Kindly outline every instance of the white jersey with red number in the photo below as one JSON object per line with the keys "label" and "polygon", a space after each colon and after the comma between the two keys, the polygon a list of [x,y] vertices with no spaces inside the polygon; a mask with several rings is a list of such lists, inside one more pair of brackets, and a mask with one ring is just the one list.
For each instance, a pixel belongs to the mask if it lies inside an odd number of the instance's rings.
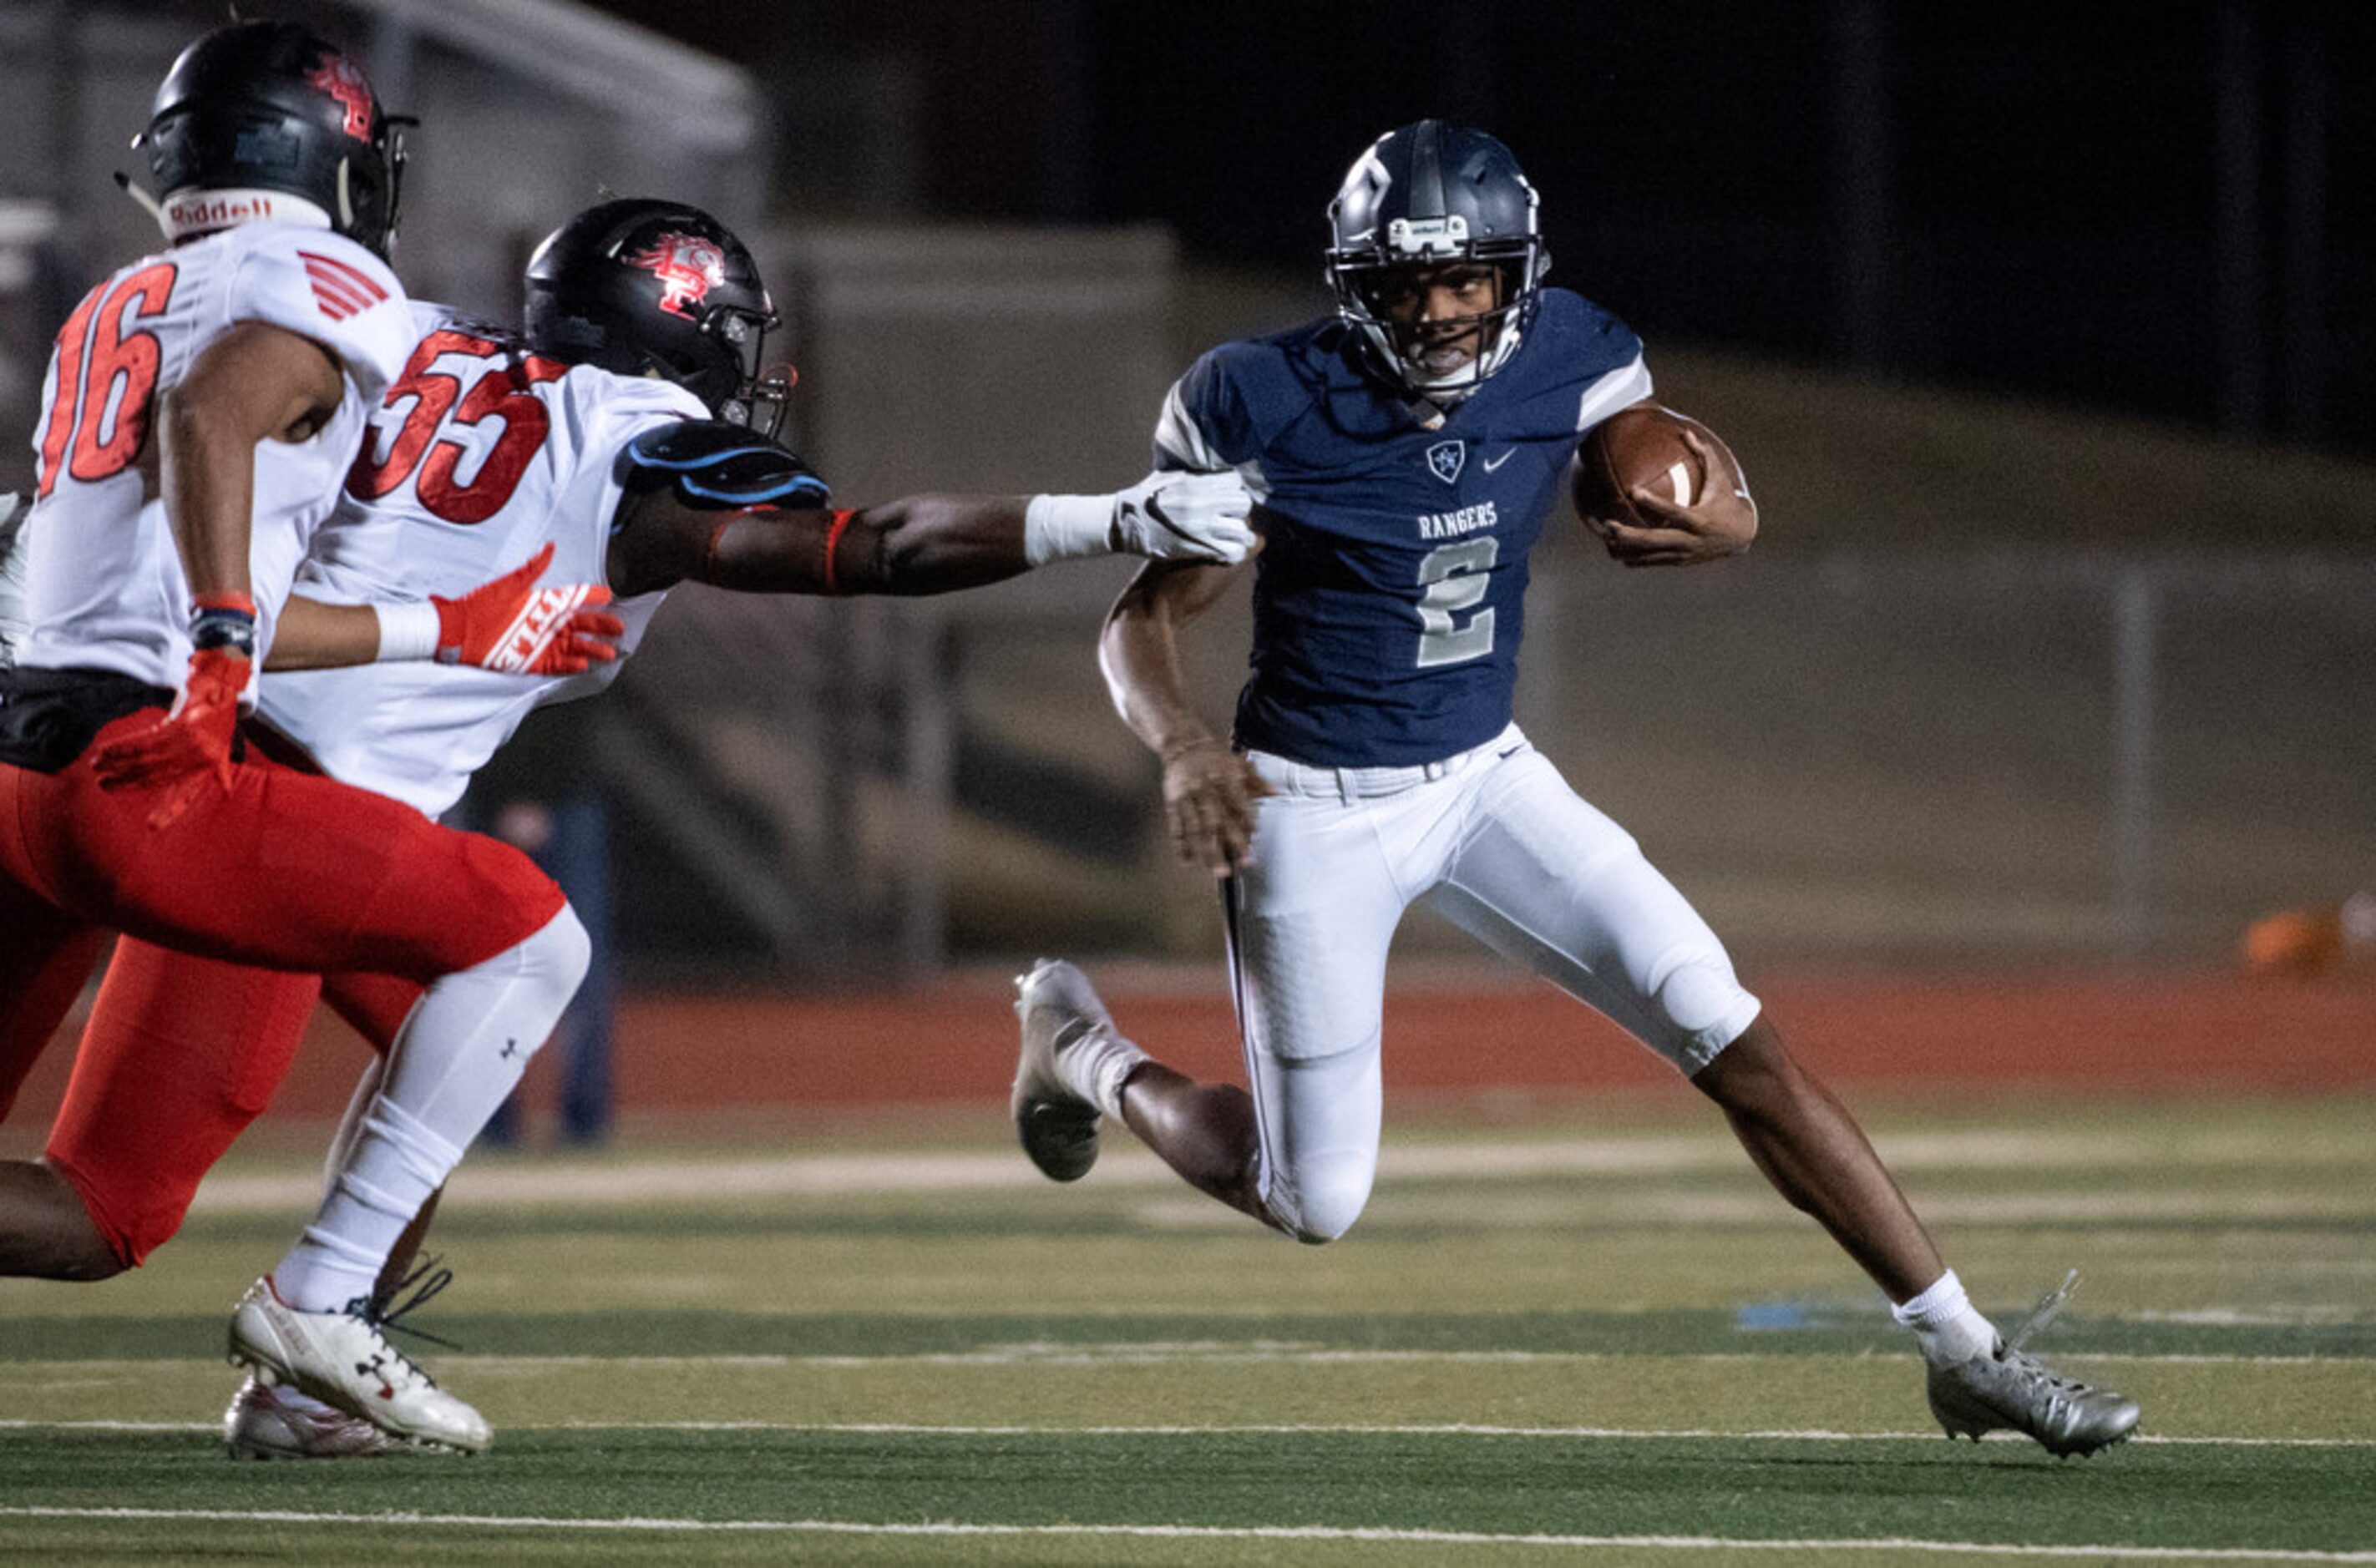
{"label": "white jersey with red number", "polygon": [[[549,585],[605,582],[610,527],[622,492],[612,473],[618,454],[634,436],[653,426],[710,416],[697,398],[668,382],[632,378],[535,356],[515,336],[440,305],[414,304],[419,343],[379,410],[334,516],[318,534],[297,587],[307,597],[338,603],[378,603],[459,596],[518,565],[551,540],[556,552],[540,581]],[[511,674],[422,660],[266,674],[257,710],[336,778],[401,800],[435,817],[538,704],[597,692],[617,672],[613,662],[572,678]],[[627,625],[621,659],[633,650],[663,595],[654,592],[612,606]]]}
{"label": "white jersey with red number", "polygon": [[163,688],[178,688],[188,662],[189,588],[158,490],[157,395],[180,384],[203,350],[234,324],[253,319],[316,340],[340,360],[348,385],[336,415],[303,443],[259,442],[255,465],[251,564],[259,657],[312,533],[328,517],[372,409],[402,367],[413,336],[403,290],[386,265],[355,242],[326,231],[279,222],[244,224],[126,266],[87,295],[57,335],[33,443],[39,460],[36,498],[21,540],[29,630],[16,658],[27,667],[107,669]]}

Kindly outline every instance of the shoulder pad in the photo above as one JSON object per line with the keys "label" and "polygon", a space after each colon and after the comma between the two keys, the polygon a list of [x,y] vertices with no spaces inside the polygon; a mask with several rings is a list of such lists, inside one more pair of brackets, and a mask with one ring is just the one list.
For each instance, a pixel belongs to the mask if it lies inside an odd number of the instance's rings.
{"label": "shoulder pad", "polygon": [[698,510],[729,510],[757,506],[821,507],[830,499],[829,486],[799,456],[738,424],[717,420],[685,420],[656,426],[640,433],[622,450],[614,469],[615,480],[631,494],[672,487],[683,505]]}

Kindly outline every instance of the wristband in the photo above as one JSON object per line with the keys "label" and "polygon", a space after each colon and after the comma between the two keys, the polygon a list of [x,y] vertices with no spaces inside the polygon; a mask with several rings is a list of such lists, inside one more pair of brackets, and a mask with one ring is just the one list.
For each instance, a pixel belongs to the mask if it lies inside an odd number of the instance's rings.
{"label": "wristband", "polygon": [[442,623],[435,604],[428,602],[372,605],[380,630],[377,661],[422,660],[434,658],[437,650]]}
{"label": "wristband", "polygon": [[195,651],[231,649],[245,657],[254,655],[255,614],[252,599],[247,593],[227,592],[194,596],[189,635]]}
{"label": "wristband", "polygon": [[1024,525],[1024,553],[1028,565],[1037,566],[1057,560],[1110,553],[1113,548],[1111,534],[1114,496],[1038,494],[1028,503]]}

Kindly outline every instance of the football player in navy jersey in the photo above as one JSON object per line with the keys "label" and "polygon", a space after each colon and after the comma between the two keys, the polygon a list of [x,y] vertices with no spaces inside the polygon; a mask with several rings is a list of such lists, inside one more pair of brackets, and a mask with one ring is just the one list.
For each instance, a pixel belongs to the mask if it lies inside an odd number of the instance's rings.
{"label": "football player in navy jersey", "polygon": [[[1568,482],[1581,435],[1652,391],[1639,340],[1620,320],[1575,293],[1547,288],[1535,193],[1503,144],[1473,129],[1425,120],[1384,135],[1356,160],[1330,210],[1336,314],[1292,331],[1213,349],[1170,391],[1155,434],[1160,465],[1240,472],[1258,502],[1251,670],[1228,742],[1206,727],[1183,686],[1177,634],[1216,602],[1243,567],[1152,562],[1122,595],[1101,637],[1100,662],[1123,718],[1161,760],[1168,822],[1181,852],[1218,877],[1249,1087],[1192,1081],[1124,1039],[1078,968],[1045,961],[1018,982],[1023,1046],[1012,1106],[1026,1152],[1052,1179],[1076,1180],[1096,1159],[1100,1117],[1116,1115],[1197,1189],[1301,1241],[1330,1241],[1349,1229],[1370,1196],[1380,1134],[1383,985],[1390,938],[1405,909],[1417,901],[1617,1021],[1720,1106],[1755,1164],[1791,1204],[1816,1218],[1884,1291],[1922,1346],[1932,1410],[1951,1435],[2010,1428],[2062,1455],[2094,1453],[2134,1430],[2133,1402],[2054,1374],[1981,1316],[1847,1110],[1794,1060],[1709,928],[1622,829],[1574,793],[1511,719],[1529,553]],[[1739,553],[1754,535],[1757,516],[1740,477],[1694,437],[1711,480],[1690,505],[1636,490],[1644,526],[1588,519],[1629,565],[1692,564]]]}

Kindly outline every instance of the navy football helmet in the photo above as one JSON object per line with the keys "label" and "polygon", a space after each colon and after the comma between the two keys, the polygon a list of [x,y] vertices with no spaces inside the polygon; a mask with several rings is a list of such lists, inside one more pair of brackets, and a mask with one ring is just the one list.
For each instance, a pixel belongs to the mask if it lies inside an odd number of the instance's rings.
{"label": "navy football helmet", "polygon": [[[1381,373],[1408,389],[1441,395],[1467,391],[1500,369],[1515,349],[1538,303],[1540,282],[1551,261],[1538,228],[1538,196],[1504,144],[1483,132],[1429,118],[1381,136],[1353,164],[1328,211],[1333,242],[1326,254],[1326,272],[1342,318],[1362,330]],[[1482,316],[1488,339],[1475,358],[1449,377],[1432,375],[1408,360],[1379,305],[1379,289],[1395,268],[1463,262],[1491,264],[1500,277],[1499,303]]]}
{"label": "navy football helmet", "polygon": [[587,363],[631,376],[653,373],[687,388],[721,418],[774,436],[791,382],[783,371],[763,378],[765,336],[779,320],[747,247],[722,223],[693,206],[649,199],[617,199],[579,212],[538,245],[527,268],[525,321],[529,341],[537,351],[570,363]]}
{"label": "navy football helmet", "polygon": [[386,115],[363,74],[343,52],[303,27],[284,22],[245,21],[216,29],[182,52],[158,90],[149,125],[133,145],[146,148],[161,199],[154,206],[168,238],[176,241],[289,209],[351,238],[385,258],[395,238],[403,161],[402,120]]}

